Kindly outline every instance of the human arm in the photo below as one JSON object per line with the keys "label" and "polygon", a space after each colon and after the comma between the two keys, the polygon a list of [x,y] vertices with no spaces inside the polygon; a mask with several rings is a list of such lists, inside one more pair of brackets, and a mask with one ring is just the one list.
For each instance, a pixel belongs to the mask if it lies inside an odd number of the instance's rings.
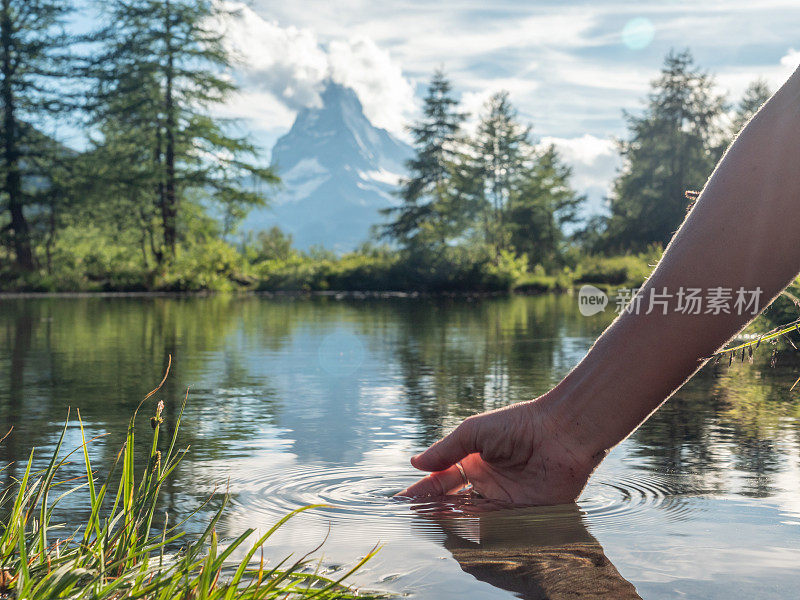
{"label": "human arm", "polygon": [[[436,472],[401,493],[410,496],[447,493],[464,483],[454,463],[460,460],[469,479],[483,495],[516,502],[548,504],[575,500],[595,467],[611,449],[629,435],[727,341],[755,316],[747,312],[685,314],[670,308],[665,315],[660,310],[623,313],[597,340],[582,361],[551,391],[536,399],[466,419],[454,432],[411,460],[415,468]],[[761,307],[766,306],[800,271],[800,167],[800,73],[799,69],[755,116],[724,155],[693,208],[640,293],[645,303],[652,290],[674,293],[682,288],[762,290]]]}

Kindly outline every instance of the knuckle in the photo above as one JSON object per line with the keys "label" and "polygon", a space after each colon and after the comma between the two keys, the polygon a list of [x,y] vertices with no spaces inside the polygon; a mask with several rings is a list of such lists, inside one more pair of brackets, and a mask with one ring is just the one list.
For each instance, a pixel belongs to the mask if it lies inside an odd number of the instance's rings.
{"label": "knuckle", "polygon": [[463,421],[456,430],[458,440],[464,448],[477,448],[480,442],[480,437],[479,437],[481,426],[479,416],[470,416]]}
{"label": "knuckle", "polygon": [[473,431],[478,428],[479,415],[473,415],[464,419],[459,426],[458,429],[461,429],[464,433]]}

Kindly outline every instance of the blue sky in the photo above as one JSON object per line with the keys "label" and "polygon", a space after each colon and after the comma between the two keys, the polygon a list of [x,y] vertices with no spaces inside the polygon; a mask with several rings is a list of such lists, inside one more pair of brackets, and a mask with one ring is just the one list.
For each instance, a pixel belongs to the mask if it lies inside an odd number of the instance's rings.
{"label": "blue sky", "polygon": [[[574,186],[591,197],[590,212],[597,211],[619,164],[612,140],[626,134],[622,110],[638,111],[669,49],[690,48],[699,64],[715,76],[718,88],[735,102],[749,83],[761,76],[775,89],[800,62],[800,0],[667,0],[660,2],[514,1],[342,0],[221,0],[237,17],[218,24],[238,59],[234,75],[242,88],[218,113],[243,119],[242,125],[266,151],[289,129],[299,108],[317,104],[324,80],[329,77],[354,88],[372,122],[404,137],[404,126],[417,116],[432,70],[444,66],[465,109],[475,117],[488,96],[502,89],[508,90],[523,119],[532,124],[535,137],[545,143],[555,143],[565,160],[574,167]],[[95,22],[94,12],[83,8],[76,17],[76,29],[91,28]]]}
{"label": "blue sky", "polygon": [[524,119],[533,124],[536,137],[556,144],[575,169],[575,185],[598,200],[607,187],[617,166],[612,139],[625,133],[622,110],[636,111],[670,48],[690,48],[699,64],[714,74],[719,88],[736,100],[749,82],[761,76],[776,88],[800,61],[800,3],[795,0],[706,0],[702,3],[675,0],[653,3],[626,1],[603,2],[421,1],[378,2],[367,0],[254,0],[248,4],[228,2],[240,14],[233,24],[225,24],[230,41],[240,60],[237,72],[244,89],[223,110],[224,115],[244,117],[262,145],[269,148],[277,137],[288,129],[298,108],[316,104],[323,79],[329,76],[356,89],[367,114],[377,124],[402,135],[403,125],[416,116],[432,70],[443,65],[466,109],[475,115],[489,94],[506,88]]}

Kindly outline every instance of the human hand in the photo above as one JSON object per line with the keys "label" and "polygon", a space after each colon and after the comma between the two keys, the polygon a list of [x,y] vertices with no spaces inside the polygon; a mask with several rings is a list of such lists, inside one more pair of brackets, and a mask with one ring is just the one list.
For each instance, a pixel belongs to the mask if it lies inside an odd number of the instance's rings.
{"label": "human hand", "polygon": [[605,455],[588,455],[559,428],[543,398],[522,403],[467,418],[452,433],[411,459],[412,465],[419,470],[433,472],[396,495],[414,498],[446,495],[464,487],[464,479],[455,463],[460,462],[465,475],[475,490],[484,497],[512,503],[544,505],[568,503],[577,499],[593,471]]}

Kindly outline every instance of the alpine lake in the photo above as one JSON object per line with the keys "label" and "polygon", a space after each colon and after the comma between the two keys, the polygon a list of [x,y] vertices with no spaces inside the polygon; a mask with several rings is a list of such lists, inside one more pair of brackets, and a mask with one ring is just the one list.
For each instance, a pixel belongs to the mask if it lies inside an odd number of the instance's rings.
{"label": "alpine lake", "polygon": [[[347,581],[360,589],[419,599],[582,598],[790,598],[800,587],[800,393],[790,390],[800,370],[800,353],[781,351],[773,359],[770,348],[760,348],[752,360],[709,364],[603,462],[576,505],[551,507],[491,507],[470,499],[412,503],[391,497],[420,476],[408,459],[472,414],[534,397],[548,390],[575,365],[614,316],[612,307],[592,317],[581,316],[575,296],[468,298],[362,297],[329,295],[316,297],[156,296],[8,297],[0,300],[0,436],[14,426],[0,446],[3,488],[19,476],[32,447],[43,464],[59,438],[69,408],[65,448],[80,447],[79,409],[94,462],[102,470],[112,465],[123,440],[128,420],[141,399],[161,381],[170,354],[172,369],[161,391],[142,408],[137,435],[145,458],[155,401],[163,399],[165,428],[171,430],[188,387],[188,400],[177,443],[188,451],[163,493],[163,507],[172,522],[193,513],[188,526],[199,530],[227,492],[230,502],[218,529],[221,538],[232,538],[251,527],[264,531],[291,510],[310,504],[325,504],[291,518],[266,545],[264,558],[274,564],[289,554],[299,557],[321,545],[319,568],[331,575],[342,573],[379,543],[381,551]],[[59,518],[74,530],[86,517],[79,493],[64,504]],[[66,468],[80,477],[83,467],[79,453]]]}

